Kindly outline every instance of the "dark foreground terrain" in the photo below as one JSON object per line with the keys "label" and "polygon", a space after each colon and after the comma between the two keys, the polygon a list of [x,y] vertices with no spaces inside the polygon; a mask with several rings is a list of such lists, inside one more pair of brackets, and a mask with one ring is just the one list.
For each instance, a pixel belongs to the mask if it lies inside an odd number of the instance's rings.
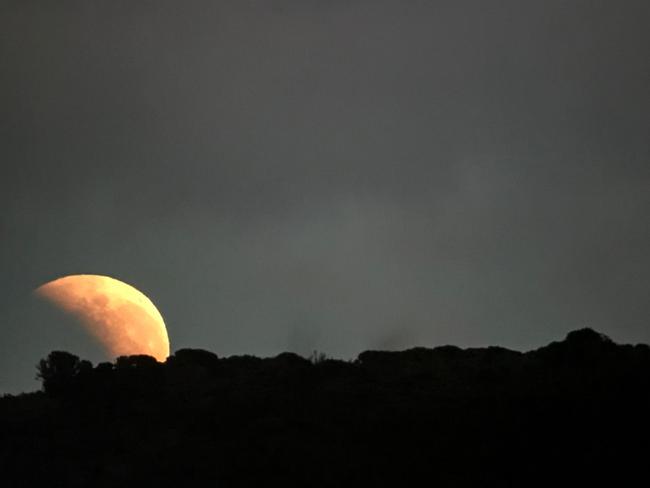
{"label": "dark foreground terrain", "polygon": [[68,353],[54,352],[38,366],[45,391],[0,399],[0,486],[158,487],[215,486],[231,487],[280,486],[328,487],[349,486],[513,486],[647,486],[650,481],[650,348],[645,345],[618,345],[590,329],[571,332],[565,340],[524,354],[497,347],[464,350],[451,346],[395,352],[364,351],[354,362],[302,358],[289,352],[267,360],[249,356],[222,358],[203,350],[179,350],[163,364],[145,356],[120,357],[115,364],[92,365]]}

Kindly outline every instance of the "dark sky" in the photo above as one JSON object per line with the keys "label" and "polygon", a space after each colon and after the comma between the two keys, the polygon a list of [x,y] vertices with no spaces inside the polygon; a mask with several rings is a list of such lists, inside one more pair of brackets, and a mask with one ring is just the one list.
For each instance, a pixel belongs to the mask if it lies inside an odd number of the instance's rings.
{"label": "dark sky", "polygon": [[101,273],[119,278],[148,293],[166,319],[172,348],[201,347],[223,354],[273,355],[288,349],[307,356],[314,348],[336,357],[352,358],[364,349],[452,343],[464,346],[495,344],[525,350],[562,337],[571,329],[589,325],[621,342],[650,342],[650,3],[646,0],[472,0],[357,0],[102,1],[0,0],[0,392],[34,388],[34,364],[51,349],[64,348],[93,360],[102,359],[95,347],[62,317],[29,298],[32,288],[67,273]]}

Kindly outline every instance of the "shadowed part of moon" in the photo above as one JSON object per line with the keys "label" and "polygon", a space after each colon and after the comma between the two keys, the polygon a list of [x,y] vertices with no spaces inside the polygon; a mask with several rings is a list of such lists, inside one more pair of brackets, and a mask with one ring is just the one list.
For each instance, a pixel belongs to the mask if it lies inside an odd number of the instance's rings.
{"label": "shadowed part of moon", "polygon": [[76,317],[89,333],[101,343],[109,356],[115,357],[123,355],[147,354],[162,362],[169,354],[169,342],[163,318],[151,300],[132,286],[113,278],[97,275],[71,275],[46,283],[35,290],[36,295],[46,299],[66,312]]}

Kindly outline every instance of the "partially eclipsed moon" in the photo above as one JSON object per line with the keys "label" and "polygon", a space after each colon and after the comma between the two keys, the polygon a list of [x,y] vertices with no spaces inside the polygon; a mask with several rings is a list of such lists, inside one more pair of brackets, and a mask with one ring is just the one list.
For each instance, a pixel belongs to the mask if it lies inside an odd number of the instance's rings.
{"label": "partially eclipsed moon", "polygon": [[98,275],[70,275],[44,284],[34,291],[37,295],[45,298],[58,307],[77,318],[86,329],[102,344],[109,355],[115,357],[124,355],[147,354],[162,362],[169,356],[169,341],[163,318],[149,298],[132,286],[110,277]]}

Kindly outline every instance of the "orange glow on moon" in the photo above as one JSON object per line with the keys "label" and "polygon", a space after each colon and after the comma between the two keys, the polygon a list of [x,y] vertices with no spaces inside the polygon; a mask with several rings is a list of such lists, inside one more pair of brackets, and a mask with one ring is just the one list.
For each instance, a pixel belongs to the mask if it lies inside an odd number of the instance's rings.
{"label": "orange glow on moon", "polygon": [[100,342],[110,356],[145,354],[152,356],[159,361],[164,361],[169,355],[169,341],[164,321],[158,310],[149,298],[132,286],[110,277],[97,275],[70,275],[44,284],[35,290],[36,295],[45,298],[58,307],[77,318],[90,334]]}

